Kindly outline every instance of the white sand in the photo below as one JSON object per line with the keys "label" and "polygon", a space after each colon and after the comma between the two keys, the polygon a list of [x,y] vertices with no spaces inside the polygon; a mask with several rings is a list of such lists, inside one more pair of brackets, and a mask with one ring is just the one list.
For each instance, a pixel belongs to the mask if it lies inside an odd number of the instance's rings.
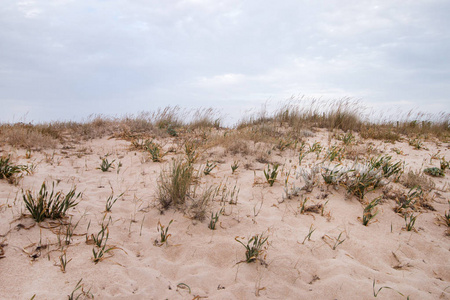
{"label": "white sand", "polygon": [[[81,278],[85,292],[89,290],[98,299],[252,299],[258,297],[265,299],[373,299],[373,281],[377,280],[375,291],[384,286],[390,287],[379,292],[380,299],[435,299],[450,299],[450,237],[446,235],[447,226],[437,224],[437,218],[449,209],[449,170],[444,178],[431,178],[437,184],[432,204],[436,211],[422,211],[416,222],[417,232],[404,230],[405,220],[393,211],[395,201],[387,200],[378,206],[379,213],[367,227],[362,225],[363,206],[356,197],[347,195],[342,186],[338,191],[322,183],[303,197],[309,197],[308,205],[326,203],[324,216],[315,213],[299,214],[300,197],[281,201],[286,174],[280,174],[273,188],[264,182],[263,165],[251,158],[227,155],[219,148],[209,151],[217,154],[210,159],[224,160],[211,174],[200,179],[202,184],[226,182],[229,189],[236,185],[240,190],[237,205],[226,204],[225,214],[220,217],[218,228],[212,232],[208,226],[210,212],[220,210],[220,202],[214,202],[209,210],[207,219],[202,222],[191,220],[181,212],[170,209],[162,215],[155,206],[157,181],[161,167],[168,165],[175,154],[165,155],[163,163],[154,163],[142,152],[129,150],[129,142],[106,138],[76,145],[72,148],[33,152],[30,159],[25,159],[25,151],[3,148],[3,154],[13,153],[14,162],[37,165],[35,173],[20,180],[17,187],[0,180],[0,242],[4,240],[4,258],[0,258],[0,299],[46,299],[63,299],[71,293]],[[28,214],[22,201],[22,190],[30,189],[37,191],[44,180],[48,182],[59,181],[58,190],[68,191],[74,184],[83,194],[81,201],[70,213],[74,224],[79,221],[72,243],[67,247],[66,255],[69,260],[65,274],[57,267],[61,253],[55,232],[46,228],[48,221],[28,229],[20,228],[34,225],[30,217],[20,217],[21,213]],[[430,154],[438,152],[450,159],[449,146],[426,142],[427,149],[415,150],[405,142],[393,145],[374,140],[374,147],[406,163],[406,171],[440,165],[437,160],[430,161]],[[86,244],[85,233],[97,233],[105,215],[105,203],[113,188],[116,196],[124,191],[124,196],[116,202],[106,219],[111,218],[108,245],[122,248],[111,251],[113,256],[98,263],[93,262],[92,244]],[[234,240],[236,236],[247,238],[264,231],[268,236],[269,244],[264,262],[240,263],[245,257],[245,248]],[[293,176],[293,166],[298,164],[297,151],[272,152],[271,159],[285,165],[284,172],[292,167],[291,180],[302,186],[302,181]],[[169,242],[159,248],[153,244],[160,237],[157,228],[158,220],[165,226],[172,220]],[[109,161],[116,159],[112,172],[99,171],[100,157],[108,153]],[[328,133],[322,132],[316,136],[308,138],[308,144],[318,141],[328,147]],[[239,158],[241,165],[232,176],[230,165]],[[302,164],[307,166],[316,161],[314,154],[309,154]],[[302,243],[312,224],[315,229],[310,240]],[[331,250],[339,233],[344,242]],[[381,194],[380,189],[366,195],[369,200]],[[405,155],[397,155],[391,148],[401,149]],[[245,162],[251,162],[253,169],[244,169]],[[33,251],[39,254],[35,260],[29,256]],[[47,248],[35,251],[39,243]],[[123,165],[117,173],[117,161]]]}

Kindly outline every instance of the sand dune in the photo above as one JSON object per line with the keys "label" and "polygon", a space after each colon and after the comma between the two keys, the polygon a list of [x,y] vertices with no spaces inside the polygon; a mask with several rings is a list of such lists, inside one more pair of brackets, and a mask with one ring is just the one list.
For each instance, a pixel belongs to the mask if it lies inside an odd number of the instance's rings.
{"label": "sand dune", "polygon": [[[277,180],[272,187],[266,182],[263,171],[268,164],[256,161],[254,151],[247,155],[227,153],[220,145],[203,151],[194,166],[200,175],[196,183],[200,192],[207,184],[216,187],[226,185],[229,191],[236,187],[237,203],[221,202],[222,194],[216,195],[207,208],[205,221],[193,220],[188,213],[171,208],[162,213],[158,207],[157,193],[158,179],[162,168],[167,168],[183,151],[168,152],[161,162],[152,162],[145,152],[130,149],[130,141],[102,138],[52,150],[32,151],[31,158],[26,158],[26,152],[5,146],[1,155],[11,154],[15,162],[21,164],[34,164],[36,168],[33,174],[23,176],[16,185],[0,179],[0,240],[5,255],[0,260],[0,299],[60,299],[73,292],[81,278],[82,287],[74,292],[75,296],[87,291],[98,299],[308,299],[372,299],[377,292],[380,299],[450,299],[450,239],[447,226],[438,221],[449,208],[450,193],[447,169],[445,177],[428,177],[436,186],[428,193],[429,204],[435,211],[421,207],[414,212],[417,217],[413,231],[405,230],[405,218],[394,210],[397,202],[386,195],[396,190],[404,194],[410,190],[398,182],[391,182],[366,194],[363,201],[347,193],[345,187],[326,185],[319,173],[311,192],[301,190],[298,196],[283,200],[285,181],[301,188],[306,182],[295,174],[302,168],[308,171],[316,164],[324,161],[325,150],[317,158],[315,153],[307,154],[299,167],[298,149],[272,150],[269,156],[270,162],[280,164]],[[44,180],[49,184],[59,182],[57,189],[66,192],[74,186],[83,193],[78,205],[70,210],[65,223],[77,224],[70,244],[61,246],[58,240],[58,229],[67,228],[47,219],[38,225],[31,219],[22,199],[23,190],[38,191]],[[404,172],[422,170],[427,167],[439,167],[439,161],[430,157],[435,152],[450,159],[449,147],[445,144],[428,141],[418,151],[405,142],[388,143],[364,140],[352,147],[369,156],[368,146],[379,151],[370,155],[391,155],[393,161],[405,161]],[[93,249],[97,248],[86,238],[100,231],[102,223],[108,224],[109,236],[107,247],[118,247],[105,254],[107,258],[97,263],[93,263]],[[263,233],[268,237],[258,261],[245,263],[245,248],[234,239],[238,236],[245,243],[251,236]],[[325,149],[333,145],[342,145],[342,141],[330,138],[327,131],[319,131],[304,140],[309,147],[318,141]],[[361,220],[365,205],[379,196],[383,196],[376,216],[364,227]],[[168,242],[159,246],[154,243],[159,240],[158,222],[167,227],[171,220]],[[224,207],[215,231],[208,228],[211,212],[217,212]],[[116,197],[124,193],[112,207],[111,212],[105,213],[105,203],[113,190]],[[115,168],[103,173],[98,168],[105,154]],[[201,171],[207,160],[219,162],[207,177]],[[301,213],[301,203],[306,197],[306,207],[323,207],[323,211]],[[64,252],[68,261],[65,272],[61,272],[59,258]],[[239,168],[232,174],[230,165],[239,160]],[[168,138],[163,149],[169,150],[172,141]],[[353,159],[343,159],[342,164],[352,165]],[[250,149],[257,149],[258,144],[249,144]],[[314,229],[309,240],[304,238]]]}

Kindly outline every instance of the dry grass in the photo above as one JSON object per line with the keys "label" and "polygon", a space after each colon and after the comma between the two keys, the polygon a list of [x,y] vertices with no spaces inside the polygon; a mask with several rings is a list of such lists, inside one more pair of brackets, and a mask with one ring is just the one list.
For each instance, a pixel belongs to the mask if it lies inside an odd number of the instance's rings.
{"label": "dry grass", "polygon": [[415,172],[413,171],[409,171],[408,173],[404,174],[401,178],[400,182],[405,186],[410,189],[415,187],[419,187],[424,191],[428,192],[435,188],[435,184],[428,176],[424,174],[420,171]]}
{"label": "dry grass", "polygon": [[143,112],[137,115],[127,115],[123,117],[109,117],[101,115],[92,115],[84,122],[57,122],[38,124],[0,124],[0,144],[8,144],[15,147],[30,149],[54,148],[61,144],[74,143],[80,140],[86,140],[110,136],[131,140],[138,138],[176,138],[181,136],[185,139],[192,136],[203,139],[205,148],[221,145],[233,154],[250,154],[246,141],[266,143],[284,148],[286,143],[298,143],[307,135],[313,134],[315,128],[326,128],[333,130],[351,131],[358,134],[363,138],[377,139],[391,142],[400,141],[404,136],[425,139],[434,137],[446,142],[450,136],[450,114],[429,115],[421,113],[414,114],[410,112],[396,121],[381,120],[375,123],[367,120],[364,116],[365,108],[357,101],[345,98],[335,101],[304,100],[296,101],[292,99],[270,114],[265,107],[251,115],[245,117],[233,128],[221,128],[222,118],[217,110],[211,108],[192,110],[188,110],[170,106],[151,112]]}

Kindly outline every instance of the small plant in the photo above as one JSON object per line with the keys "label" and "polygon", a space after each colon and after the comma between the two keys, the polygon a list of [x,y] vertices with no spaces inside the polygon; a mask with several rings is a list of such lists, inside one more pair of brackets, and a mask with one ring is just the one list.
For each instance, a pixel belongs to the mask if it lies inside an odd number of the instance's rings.
{"label": "small plant", "polygon": [[221,210],[215,213],[216,214],[211,213],[211,219],[208,225],[208,228],[212,230],[215,230],[217,222],[218,222],[219,218],[219,217],[223,212],[223,207]]}
{"label": "small plant", "polygon": [[0,157],[0,179],[6,179],[10,182],[12,183],[14,181],[12,180],[15,175],[23,172],[30,173],[31,171],[29,167],[25,165],[13,165],[10,161],[10,157]]}
{"label": "small plant", "polygon": [[95,235],[92,234],[92,239],[94,243],[98,250],[97,249],[97,252],[95,246],[92,251],[93,253],[93,260],[95,264],[105,259],[106,259],[105,254],[113,250],[120,249],[119,247],[113,246],[107,247],[107,243],[109,236],[109,232],[108,225],[109,224],[105,225],[102,223],[101,227],[102,227],[100,231]]}
{"label": "small plant", "polygon": [[208,160],[206,163],[206,165],[203,171],[203,172],[205,175],[209,175],[213,169],[217,167],[217,164],[213,162],[211,164]]}
{"label": "small plant", "polygon": [[[68,294],[68,299],[71,300],[77,300],[81,298],[79,297],[89,298],[93,299],[94,297],[92,293],[90,293],[90,288],[88,291],[84,291],[83,285],[81,285],[81,283],[82,279],[80,279],[77,284],[75,288],[69,296]],[[80,289],[81,287],[81,293],[77,296],[74,295],[74,293]]]}
{"label": "small plant", "polygon": [[103,172],[107,172],[110,170],[108,169],[113,169],[115,168],[111,165],[113,164],[115,160],[114,160],[111,162],[110,163],[106,157],[102,158],[102,163],[101,163],[99,168],[96,169],[100,169]]}
{"label": "small plant", "polygon": [[405,219],[406,227],[405,227],[407,231],[409,231],[414,230],[414,226],[417,216],[413,216],[415,215],[412,213],[407,213],[409,214],[405,214],[404,219]]}
{"label": "small plant", "polygon": [[[373,296],[376,297],[378,296],[379,292],[383,289],[390,289],[395,291],[402,296],[404,296],[403,294],[392,288],[387,286],[380,287],[377,291],[375,288],[375,278],[373,281]],[[408,300],[409,300],[409,295],[407,299]]]}
{"label": "small plant", "polygon": [[121,193],[118,197],[114,198],[114,193],[112,192],[110,196],[108,198],[106,202],[106,212],[111,212],[112,207],[115,203],[124,193]]}
{"label": "small plant", "polygon": [[71,243],[72,239],[72,237],[76,228],[81,220],[81,218],[74,226],[72,223],[72,218],[71,216],[68,223],[65,227],[65,230],[63,225],[61,225],[60,230],[58,234],[58,238],[59,244],[60,246],[61,244],[60,234],[63,233],[64,235],[64,245],[68,245]]}
{"label": "small plant", "polygon": [[267,170],[268,171],[264,170],[264,174],[266,179],[270,186],[274,186],[273,185],[277,177],[278,173],[278,169],[279,165],[278,164],[274,164],[276,165],[273,165],[273,169],[271,169],[270,165],[268,165]]}
{"label": "small plant", "polygon": [[244,246],[246,250],[245,254],[246,258],[245,262],[249,263],[254,261],[258,259],[258,257],[262,254],[264,250],[263,249],[264,244],[267,242],[268,238],[264,236],[264,233],[263,233],[259,235],[257,234],[251,237],[247,242],[247,244],[245,244],[236,237],[235,240]]}
{"label": "small plant", "polygon": [[92,234],[91,233],[92,240],[97,247],[102,247],[104,240],[106,245],[106,242],[107,238],[108,240],[109,234],[108,224],[105,225],[103,222],[101,225],[101,229],[96,235]]}
{"label": "small plant", "polygon": [[234,174],[234,172],[238,169],[239,165],[239,161],[234,161],[232,165],[231,166],[232,174]]}
{"label": "small plant", "polygon": [[335,240],[335,244],[333,245],[332,250],[336,250],[337,246],[339,246],[341,244],[345,241],[345,239],[341,240],[341,236],[343,232],[341,232]]}
{"label": "small plant", "polygon": [[64,251],[62,255],[59,256],[60,264],[60,268],[63,273],[67,272],[66,271],[66,267],[67,265],[72,259],[67,260],[66,253],[66,251]]}
{"label": "small plant", "polygon": [[147,141],[145,146],[145,150],[149,153],[153,162],[160,162],[165,154],[165,153],[162,152],[162,147],[158,143],[151,141]]}
{"label": "small plant", "polygon": [[158,221],[157,231],[160,232],[160,241],[156,240],[155,241],[155,245],[162,246],[165,242],[166,244],[168,239],[171,235],[172,234],[168,234],[169,226],[172,224],[173,220],[173,218],[169,223],[166,228],[162,225],[160,221]]}
{"label": "small plant", "polygon": [[434,167],[430,167],[432,168],[428,168],[424,169],[424,173],[425,173],[432,176],[437,177],[441,177],[445,176],[445,175],[444,171],[440,168]]}
{"label": "small plant", "polygon": [[309,229],[309,232],[305,237],[302,243],[303,245],[307,239],[309,242],[312,234],[315,230],[315,228],[313,228],[313,224],[312,223]]}
{"label": "small plant", "polygon": [[373,211],[373,210],[379,203],[381,198],[379,197],[370,202],[364,209],[363,215],[362,222],[364,226],[368,226],[369,222],[377,215],[378,211]]}
{"label": "small plant", "polygon": [[[450,227],[450,208],[449,211],[446,211],[443,216],[440,217],[446,226]],[[448,203],[450,207],[450,199],[448,202]]]}
{"label": "small plant", "polygon": [[28,190],[22,195],[27,209],[31,214],[34,220],[39,223],[46,218],[55,219],[63,218],[66,214],[67,210],[78,205],[77,199],[81,196],[81,192],[76,195],[76,186],[65,195],[63,195],[61,191],[54,192],[55,184],[53,183],[51,194],[47,189],[45,181],[44,181],[38,194],[33,196],[30,190]]}
{"label": "small plant", "polygon": [[306,204],[309,199],[308,197],[307,197],[303,199],[302,197],[302,199],[299,206],[299,210],[300,214],[303,214],[305,210],[305,206]]}

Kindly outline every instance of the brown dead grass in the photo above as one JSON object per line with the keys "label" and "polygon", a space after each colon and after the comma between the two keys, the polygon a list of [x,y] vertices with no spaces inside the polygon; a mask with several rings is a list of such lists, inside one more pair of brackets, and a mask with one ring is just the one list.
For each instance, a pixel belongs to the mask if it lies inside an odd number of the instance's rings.
{"label": "brown dead grass", "polygon": [[274,146],[281,151],[300,142],[306,136],[312,135],[317,128],[326,128],[332,130],[352,131],[365,139],[375,139],[393,142],[412,136],[423,139],[436,138],[448,142],[450,135],[450,114],[430,115],[409,113],[396,122],[384,121],[372,123],[364,119],[364,107],[357,101],[346,98],[340,100],[327,102],[314,100],[304,107],[293,101],[288,102],[272,113],[263,108],[252,115],[245,117],[233,128],[221,128],[222,119],[218,111],[211,108],[192,110],[181,109],[177,106],[159,109],[154,112],[143,112],[135,116],[131,114],[121,118],[114,118],[101,115],[93,115],[83,122],[56,122],[32,125],[23,123],[7,124],[0,124],[0,143],[22,148],[33,149],[53,148],[59,145],[109,136],[130,140],[138,138],[201,138],[204,142],[202,146],[206,148],[220,145],[233,155],[240,153],[246,155],[251,154],[251,143],[266,143]]}

